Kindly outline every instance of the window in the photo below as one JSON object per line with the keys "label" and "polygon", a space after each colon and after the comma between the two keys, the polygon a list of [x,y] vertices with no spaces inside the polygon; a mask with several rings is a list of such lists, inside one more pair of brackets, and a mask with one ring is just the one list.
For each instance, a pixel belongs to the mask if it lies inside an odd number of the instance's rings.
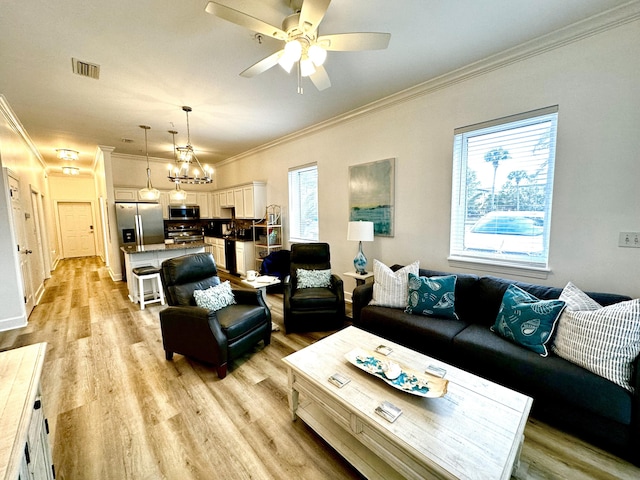
{"label": "window", "polygon": [[548,108],[457,129],[454,134],[452,211],[450,247],[450,259],[496,263],[500,265],[547,269],[557,120],[558,107]]}
{"label": "window", "polygon": [[316,241],[319,239],[318,216],[318,185],[317,164],[291,169],[288,174],[289,193],[290,231],[290,241]]}

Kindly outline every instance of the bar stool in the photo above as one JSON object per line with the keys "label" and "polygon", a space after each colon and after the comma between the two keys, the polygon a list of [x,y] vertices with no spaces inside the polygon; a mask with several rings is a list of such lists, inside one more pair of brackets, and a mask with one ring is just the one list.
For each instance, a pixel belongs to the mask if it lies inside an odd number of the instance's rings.
{"label": "bar stool", "polygon": [[[137,295],[140,305],[141,310],[145,310],[145,305],[150,303],[159,302],[163,305],[165,305],[165,300],[159,268],[152,266],[140,266],[132,269],[134,280],[138,282],[138,295]],[[151,280],[153,284],[153,298],[149,300],[145,300],[144,281],[147,280]]]}

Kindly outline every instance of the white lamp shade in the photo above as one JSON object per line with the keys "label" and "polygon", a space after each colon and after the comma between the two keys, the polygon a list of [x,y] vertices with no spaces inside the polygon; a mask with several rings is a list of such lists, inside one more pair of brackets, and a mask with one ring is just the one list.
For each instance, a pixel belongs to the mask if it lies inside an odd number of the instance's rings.
{"label": "white lamp shade", "polygon": [[348,225],[347,239],[353,241],[374,241],[374,222],[366,221],[356,221],[354,222],[349,222]]}

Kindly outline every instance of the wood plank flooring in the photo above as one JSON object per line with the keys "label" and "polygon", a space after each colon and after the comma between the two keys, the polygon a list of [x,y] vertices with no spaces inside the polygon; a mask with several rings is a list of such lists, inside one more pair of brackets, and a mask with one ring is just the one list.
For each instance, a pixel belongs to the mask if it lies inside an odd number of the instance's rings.
{"label": "wood plank flooring", "polygon": [[[0,351],[39,342],[49,342],[43,377],[44,408],[50,424],[52,449],[58,479],[149,479],[359,479],[360,475],[301,421],[291,422],[288,409],[286,372],[281,358],[321,338],[327,333],[284,335],[282,331],[273,333],[271,344],[265,348],[261,345],[233,365],[228,376],[221,382],[213,369],[176,354],[172,363],[164,359],[158,316],[161,306],[154,304],[142,311],[127,299],[125,282],[112,282],[98,258],[62,260],[46,286],[46,293],[32,314],[27,327],[0,333]],[[528,421],[517,479],[640,479],[640,469],[533,419]],[[282,325],[282,296],[269,294],[267,299],[275,322]]]}

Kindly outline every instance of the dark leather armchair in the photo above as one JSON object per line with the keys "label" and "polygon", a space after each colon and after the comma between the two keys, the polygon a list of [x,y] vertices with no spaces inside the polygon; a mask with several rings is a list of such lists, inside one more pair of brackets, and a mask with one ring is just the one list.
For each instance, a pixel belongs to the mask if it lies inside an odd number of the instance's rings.
{"label": "dark leather armchair", "polygon": [[290,268],[290,273],[285,279],[283,285],[284,289],[283,296],[284,325],[286,333],[298,331],[322,331],[338,329],[344,325],[345,317],[345,306],[343,280],[335,274],[331,274],[331,283],[329,287],[298,288],[297,270],[325,270],[331,268],[330,259],[330,249],[327,243],[303,243],[291,245]]}
{"label": "dark leather armchair", "polygon": [[161,270],[162,281],[169,307],[159,313],[164,348],[167,360],[172,360],[174,352],[216,366],[218,376],[222,379],[226,376],[228,363],[248,350],[261,340],[268,346],[271,336],[271,314],[259,290],[233,289],[236,304],[230,305],[217,311],[212,311],[196,306],[193,294],[194,290],[204,290],[220,283],[214,258],[210,253],[198,253],[173,258],[163,262]]}

